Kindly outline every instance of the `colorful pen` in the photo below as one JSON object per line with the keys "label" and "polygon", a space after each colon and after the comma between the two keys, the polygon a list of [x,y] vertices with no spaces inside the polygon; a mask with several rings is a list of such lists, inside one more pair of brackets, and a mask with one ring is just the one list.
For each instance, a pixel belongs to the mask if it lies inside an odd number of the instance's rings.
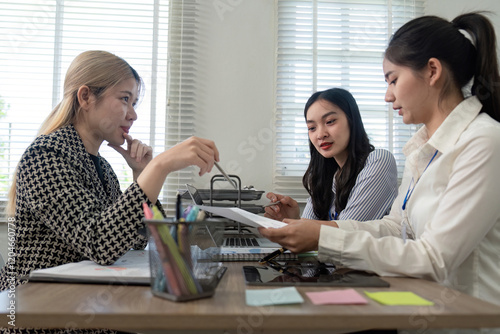
{"label": "colorful pen", "polygon": [[199,208],[197,206],[193,206],[187,214],[186,217],[186,221],[189,222],[195,222],[197,218],[199,212]]}
{"label": "colorful pen", "polygon": [[146,219],[153,219],[153,212],[150,207],[149,207],[147,203],[144,202],[143,205],[144,214]]}

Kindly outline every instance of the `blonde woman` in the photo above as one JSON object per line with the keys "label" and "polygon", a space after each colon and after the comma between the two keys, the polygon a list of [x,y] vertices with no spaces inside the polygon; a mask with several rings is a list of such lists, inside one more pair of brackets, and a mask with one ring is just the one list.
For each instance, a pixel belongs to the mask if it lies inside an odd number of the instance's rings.
{"label": "blonde woman", "polygon": [[[15,281],[16,285],[24,282],[21,277],[29,274],[33,269],[44,268],[89,259],[103,265],[112,263],[132,248],[140,249],[146,246],[145,227],[143,223],[142,203],[155,203],[168,173],[193,165],[199,166],[201,175],[211,170],[215,161],[219,159],[218,151],[213,141],[192,137],[153,158],[151,148],[128,134],[129,130],[137,118],[135,107],[142,88],[142,80],[135,70],[124,60],[110,53],[102,51],[87,51],[76,57],[67,71],[64,86],[64,96],[42,125],[39,135],[26,150],[18,165],[15,180],[10,193],[9,211],[16,221],[16,263],[15,270],[3,268],[0,274],[0,290],[4,290]],[[104,140],[120,153],[133,171],[134,182],[122,193],[116,176],[108,162],[99,155],[99,149]],[[126,148],[121,147],[126,142]]]}

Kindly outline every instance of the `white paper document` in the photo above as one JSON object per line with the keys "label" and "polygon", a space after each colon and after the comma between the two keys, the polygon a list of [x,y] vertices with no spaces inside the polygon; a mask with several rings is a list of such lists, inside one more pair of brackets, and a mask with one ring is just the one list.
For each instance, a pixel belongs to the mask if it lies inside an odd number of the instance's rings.
{"label": "white paper document", "polygon": [[113,283],[132,284],[149,285],[150,281],[150,273],[148,251],[144,250],[131,250],[113,264],[108,266],[102,266],[95,263],[93,261],[87,260],[75,263],[69,263],[55,267],[35,270],[30,273],[29,281],[50,281],[61,282],[84,283]]}
{"label": "white paper document", "polygon": [[203,206],[199,206],[200,209],[214,214],[220,216],[254,227],[276,228],[280,228],[288,224],[282,222],[261,216],[244,210],[236,207],[232,208],[207,206],[201,205]]}

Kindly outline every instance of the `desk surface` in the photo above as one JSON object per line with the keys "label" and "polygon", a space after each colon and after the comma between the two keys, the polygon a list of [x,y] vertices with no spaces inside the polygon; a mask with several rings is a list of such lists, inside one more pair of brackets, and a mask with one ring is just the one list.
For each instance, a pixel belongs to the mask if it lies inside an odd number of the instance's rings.
{"label": "desk surface", "polygon": [[[435,306],[384,306],[370,300],[368,305],[335,305],[319,306],[313,305],[304,293],[332,289],[327,287],[298,287],[305,300],[303,304],[280,306],[250,307],[245,304],[245,289],[264,289],[273,287],[245,287],[241,268],[244,263],[227,263],[228,269],[213,297],[189,302],[172,302],[152,295],[148,286],[121,286],[78,284],[30,283],[16,288],[16,327],[59,328],[109,328],[133,331],[179,330],[196,331],[243,332],[247,333],[264,332],[308,332],[341,329],[397,328],[404,329],[500,327],[500,307],[477,299],[428,281],[405,278],[383,278],[391,284],[391,288],[356,288],[360,291],[411,291],[434,302]],[[6,290],[0,294],[0,327],[8,327],[8,295]]]}

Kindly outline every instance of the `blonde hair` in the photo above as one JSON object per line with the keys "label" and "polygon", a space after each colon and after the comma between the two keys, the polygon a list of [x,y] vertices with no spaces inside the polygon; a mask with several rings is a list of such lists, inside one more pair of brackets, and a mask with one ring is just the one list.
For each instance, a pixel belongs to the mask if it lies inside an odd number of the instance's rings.
{"label": "blonde hair", "polygon": [[[90,90],[98,102],[107,90],[115,86],[121,82],[132,77],[136,79],[139,89],[139,97],[142,90],[143,82],[137,72],[123,59],[111,53],[104,51],[87,51],[78,55],[72,62],[67,71],[64,82],[64,94],[62,100],[51,112],[42,124],[36,136],[49,134],[63,127],[74,123],[80,111],[80,107],[77,95],[78,91],[81,86],[88,86]],[[17,167],[16,169],[11,187],[8,195],[7,214],[11,216],[15,215]]]}

